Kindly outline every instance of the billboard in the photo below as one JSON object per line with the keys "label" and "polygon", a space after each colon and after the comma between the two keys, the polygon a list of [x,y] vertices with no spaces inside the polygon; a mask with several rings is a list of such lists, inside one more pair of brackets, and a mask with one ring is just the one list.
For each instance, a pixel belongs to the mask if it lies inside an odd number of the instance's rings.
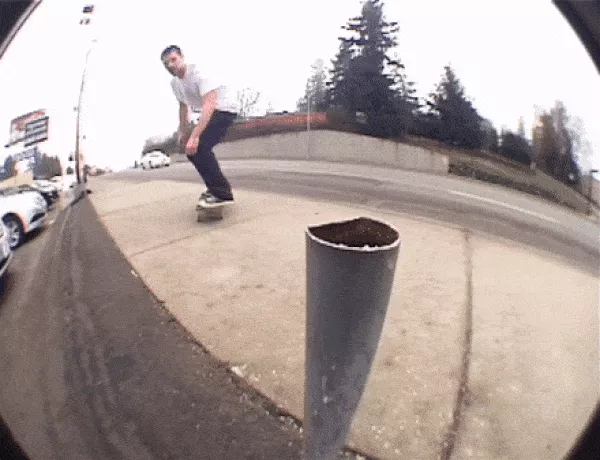
{"label": "billboard", "polygon": [[[29,134],[34,142],[28,142],[28,145],[48,139],[48,117],[45,109],[41,109],[20,116],[12,120],[10,124],[9,138],[8,145],[12,145],[19,142],[26,141]],[[28,132],[28,124],[30,126]]]}

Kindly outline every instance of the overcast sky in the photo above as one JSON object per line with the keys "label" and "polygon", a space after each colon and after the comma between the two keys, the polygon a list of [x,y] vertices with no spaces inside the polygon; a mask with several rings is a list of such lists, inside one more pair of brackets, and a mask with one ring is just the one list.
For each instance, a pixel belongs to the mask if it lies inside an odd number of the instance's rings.
{"label": "overcast sky", "polygon": [[[143,0],[97,0],[90,27],[78,24],[84,2],[71,0],[44,0],[0,62],[0,128],[7,139],[10,119],[41,107],[50,110],[51,139],[43,148],[64,158],[74,147],[75,107],[86,53],[93,37],[97,39],[89,58],[85,98],[84,132],[88,139],[84,149],[89,163],[117,168],[133,165],[147,136],[172,133],[177,127],[177,104],[168,85],[170,77],[162,66],[158,54],[167,44],[179,44],[188,58],[237,89],[248,87],[261,92],[263,105],[269,104],[276,110],[292,110],[301,94],[312,63],[319,57],[329,63],[337,51],[340,27],[360,12],[361,0],[304,0],[299,2],[223,0],[218,1],[172,0],[153,3]],[[484,1],[480,0],[387,0],[383,9],[387,19],[400,22],[398,53],[421,95],[428,94],[439,80],[445,64],[451,64],[479,112],[498,126],[516,129],[518,118],[524,115],[529,129],[536,105],[549,108],[557,98],[563,100],[571,114],[582,117],[594,151],[593,167],[600,168],[600,79],[581,43],[549,0]]]}

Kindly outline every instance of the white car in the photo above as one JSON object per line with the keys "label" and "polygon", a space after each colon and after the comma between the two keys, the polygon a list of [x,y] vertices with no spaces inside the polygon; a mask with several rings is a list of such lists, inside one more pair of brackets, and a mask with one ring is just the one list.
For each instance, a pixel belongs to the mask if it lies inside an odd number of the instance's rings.
{"label": "white car", "polygon": [[56,183],[53,182],[49,180],[37,179],[33,182],[32,186],[39,187],[41,190],[46,191],[50,193],[58,195],[59,191],[59,188]]}
{"label": "white car", "polygon": [[40,193],[36,191],[23,191],[19,192],[11,189],[0,190],[0,217],[6,228],[8,243],[11,249],[17,248],[23,241],[25,235],[43,226],[48,216],[48,206],[46,201]]}
{"label": "white car", "polygon": [[77,184],[76,174],[64,174],[66,175],[56,176],[52,177],[48,182],[49,182],[59,189],[59,191],[67,191],[72,188],[74,188]]}
{"label": "white car", "polygon": [[12,249],[9,244],[9,233],[7,229],[4,224],[0,221],[0,280],[3,281],[9,266],[12,261],[13,255]]}
{"label": "white car", "polygon": [[166,167],[170,166],[171,161],[170,157],[158,151],[154,151],[144,155],[141,160],[140,163],[143,169],[148,169],[157,168],[165,166]]}

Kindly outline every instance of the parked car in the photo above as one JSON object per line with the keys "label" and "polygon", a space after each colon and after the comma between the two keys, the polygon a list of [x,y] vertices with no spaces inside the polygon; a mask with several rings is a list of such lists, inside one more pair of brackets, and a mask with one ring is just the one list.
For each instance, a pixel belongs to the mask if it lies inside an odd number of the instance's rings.
{"label": "parked car", "polygon": [[5,276],[12,261],[13,256],[13,252],[10,246],[9,241],[9,233],[7,229],[4,224],[0,220],[0,286],[5,277]]}
{"label": "parked car", "polygon": [[67,175],[55,176],[48,181],[58,187],[59,191],[66,191],[73,188],[77,185],[77,179],[75,174],[65,174]]}
{"label": "parked car", "polygon": [[73,188],[77,185],[77,176],[74,174],[67,174],[63,176],[62,177],[62,183],[61,183],[63,191],[66,191]]}
{"label": "parked car", "polygon": [[10,248],[14,249],[21,245],[25,236],[35,230],[42,227],[47,219],[48,211],[48,206],[45,200],[39,192],[35,191],[20,191],[13,189],[5,189],[0,191],[0,217],[6,228],[8,241]]}
{"label": "parked car", "polygon": [[162,167],[166,167],[170,166],[171,161],[170,157],[158,151],[154,151],[156,152],[151,152],[144,155],[141,160],[140,163],[143,169],[149,169]]}
{"label": "parked car", "polygon": [[40,185],[35,182],[29,185],[22,185],[17,187],[20,192],[31,191],[36,191],[42,195],[46,202],[50,208],[58,198],[58,188],[52,185],[50,186]]}
{"label": "parked car", "polygon": [[54,196],[52,197],[58,198],[59,194],[59,188],[56,184],[49,180],[41,179],[35,179],[33,183],[34,187],[38,187],[48,191],[49,192]]}

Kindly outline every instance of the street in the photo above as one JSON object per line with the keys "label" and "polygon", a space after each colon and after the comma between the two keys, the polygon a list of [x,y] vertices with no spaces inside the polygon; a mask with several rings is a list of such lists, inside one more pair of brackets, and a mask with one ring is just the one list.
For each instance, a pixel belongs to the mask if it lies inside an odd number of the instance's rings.
{"label": "street", "polygon": [[[222,168],[234,187],[246,189],[317,198],[343,203],[360,204],[373,210],[389,210],[400,213],[425,217],[478,231],[524,244],[560,257],[567,263],[597,274],[600,266],[600,227],[598,223],[561,206],[499,186],[447,176],[440,176],[392,169],[317,162],[258,160],[227,160],[221,162]],[[203,185],[195,169],[189,163],[176,163],[170,167],[151,170],[129,170],[107,176],[107,179],[134,181],[168,180],[198,182],[199,194]]]}

